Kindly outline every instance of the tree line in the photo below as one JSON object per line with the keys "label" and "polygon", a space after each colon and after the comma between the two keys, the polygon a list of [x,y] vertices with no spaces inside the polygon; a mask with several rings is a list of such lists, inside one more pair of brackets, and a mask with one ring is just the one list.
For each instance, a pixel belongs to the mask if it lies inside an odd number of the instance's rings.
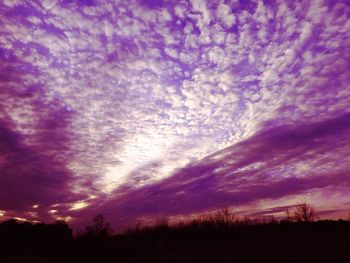
{"label": "tree line", "polygon": [[272,217],[266,221],[253,220],[248,218],[239,218],[226,207],[211,214],[199,216],[189,221],[170,224],[165,220],[161,220],[157,224],[134,227],[114,235],[111,226],[104,216],[100,214],[94,217],[91,224],[83,231],[73,235],[73,231],[65,221],[57,221],[52,224],[21,222],[12,219],[0,223],[0,258],[13,256],[24,257],[37,257],[60,258],[64,263],[68,259],[78,262],[88,258],[100,263],[102,259],[110,259],[116,261],[131,258],[155,255],[161,253],[173,253],[179,251],[199,248],[232,242],[243,242],[242,240],[266,239],[268,237],[270,241],[292,236],[297,236],[301,238],[323,235],[350,235],[350,222],[346,220],[317,220],[315,209],[309,204],[303,202],[296,205],[291,211],[287,210],[285,218],[278,220]]}

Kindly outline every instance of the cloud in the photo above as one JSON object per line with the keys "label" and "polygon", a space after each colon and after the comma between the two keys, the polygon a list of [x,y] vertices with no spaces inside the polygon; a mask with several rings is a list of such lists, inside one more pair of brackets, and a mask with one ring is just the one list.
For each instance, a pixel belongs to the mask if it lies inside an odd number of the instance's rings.
{"label": "cloud", "polygon": [[[188,165],[178,171],[171,177],[160,182],[135,190],[130,188],[105,204],[110,210],[112,206],[114,211],[120,218],[119,224],[125,223],[122,219],[126,216],[133,219],[140,217],[173,216],[209,210],[229,204],[238,207],[244,205],[248,206],[255,202],[263,200],[276,200],[289,197],[294,200],[293,196],[297,196],[316,190],[320,193],[324,192],[328,200],[333,195],[350,190],[349,181],[349,165],[350,159],[345,157],[349,154],[350,149],[345,142],[348,140],[350,117],[349,114],[332,119],[307,125],[274,127],[270,128],[268,124],[257,134],[245,140]],[[309,165],[308,170],[299,170],[295,168],[306,160]],[[341,192],[327,191],[332,186],[342,186]],[[113,220],[118,221],[111,213]],[[322,169],[317,169],[318,165]]]}
{"label": "cloud", "polygon": [[[143,213],[128,193],[145,193],[153,203],[152,191],[159,187],[184,198],[192,198],[200,203],[189,201],[185,211],[168,205],[164,212],[189,211],[219,205],[219,200],[254,200],[268,197],[272,191],[255,188],[254,183],[270,183],[281,188],[280,195],[297,193],[301,183],[308,179],[308,185],[313,185],[313,174],[342,174],[339,159],[347,163],[346,148],[342,143],[348,138],[340,132],[348,129],[335,121],[348,115],[349,95],[348,89],[349,47],[349,6],[340,2],[314,1],[283,2],[223,1],[153,1],[103,2],[95,1],[58,2],[5,1],[1,6],[3,30],[0,34],[1,54],[0,92],[4,137],[14,145],[7,146],[6,151],[15,152],[15,156],[29,172],[43,165],[42,181],[51,180],[50,167],[59,175],[56,188],[52,186],[52,196],[65,185],[73,200],[48,197],[47,204],[58,205],[55,210],[64,217],[92,211],[91,205],[101,209],[106,201],[112,208],[113,204],[127,217],[126,206],[136,206],[130,217]],[[184,178],[183,185],[174,191],[175,178]],[[290,180],[292,190],[283,189],[284,180]],[[240,187],[252,190],[250,194],[238,192]],[[18,175],[16,180],[25,184],[25,177]],[[163,202],[173,202],[166,193]],[[213,153],[217,161],[207,163]],[[337,131],[329,130],[327,125],[337,127]],[[333,139],[339,150],[330,146]],[[242,195],[241,199],[234,195],[231,191]],[[159,211],[157,202],[152,211]],[[231,159],[225,157],[232,150]],[[317,129],[327,132],[317,134]],[[335,154],[328,156],[327,150]],[[72,206],[80,208],[71,211]]]}
{"label": "cloud", "polygon": [[235,23],[236,19],[234,15],[232,14],[229,6],[224,4],[220,4],[217,8],[216,12],[217,18],[221,20],[224,25],[229,28],[233,26]]}
{"label": "cloud", "polygon": [[[5,74],[1,78],[0,107],[2,114],[0,125],[0,194],[0,206],[6,213],[21,216],[31,211],[33,206],[40,203],[41,219],[50,218],[47,213],[48,207],[57,203],[66,204],[81,199],[83,195],[73,193],[69,187],[74,181],[74,177],[68,166],[74,155],[70,148],[70,142],[74,139],[74,135],[68,128],[75,114],[63,107],[58,100],[51,101],[47,99],[45,92],[40,83],[28,85],[25,80],[25,73],[14,67],[1,63],[1,71]],[[28,213],[27,217],[34,219]]]}

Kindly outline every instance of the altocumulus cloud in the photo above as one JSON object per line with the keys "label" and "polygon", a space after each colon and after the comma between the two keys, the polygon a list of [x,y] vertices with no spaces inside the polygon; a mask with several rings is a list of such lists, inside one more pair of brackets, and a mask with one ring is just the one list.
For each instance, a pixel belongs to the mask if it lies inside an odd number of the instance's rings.
{"label": "altocumulus cloud", "polygon": [[350,7],[347,1],[176,1],[6,1],[0,4],[1,31],[0,36],[0,110],[0,146],[0,208],[2,216],[15,216],[37,220],[86,218],[101,210],[114,220],[128,221],[143,217],[185,215],[230,204],[243,211],[254,214],[256,209],[278,211],[302,197],[311,201],[322,211],[333,209],[340,212],[350,208],[345,198],[349,192],[348,179],[349,134],[350,70]]}

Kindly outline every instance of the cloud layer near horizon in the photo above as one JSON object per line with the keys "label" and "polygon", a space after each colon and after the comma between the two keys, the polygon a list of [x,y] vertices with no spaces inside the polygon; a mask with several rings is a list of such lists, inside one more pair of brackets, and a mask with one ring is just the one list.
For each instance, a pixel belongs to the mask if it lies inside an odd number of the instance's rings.
{"label": "cloud layer near horizon", "polygon": [[350,7],[348,1],[159,1],[6,1],[0,5],[0,205],[0,215],[42,220],[79,218],[83,221],[96,212],[104,212],[114,220],[128,221],[159,216],[182,216],[231,204],[249,214],[257,210],[290,205],[303,198],[312,201],[321,211],[349,209],[348,194],[350,107]]}

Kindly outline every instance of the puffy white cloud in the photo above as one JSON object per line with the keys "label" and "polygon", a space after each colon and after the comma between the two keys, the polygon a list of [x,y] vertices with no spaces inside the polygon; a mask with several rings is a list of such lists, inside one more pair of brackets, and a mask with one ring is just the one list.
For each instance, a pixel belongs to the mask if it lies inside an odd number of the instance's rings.
{"label": "puffy white cloud", "polygon": [[223,4],[219,4],[217,8],[216,13],[217,18],[227,27],[229,28],[233,26],[235,24],[236,20],[236,19],[235,15],[231,12],[231,8],[227,5]]}
{"label": "puffy white cloud", "polygon": [[176,58],[178,58],[178,50],[171,48],[165,48],[165,53],[171,57]]}

